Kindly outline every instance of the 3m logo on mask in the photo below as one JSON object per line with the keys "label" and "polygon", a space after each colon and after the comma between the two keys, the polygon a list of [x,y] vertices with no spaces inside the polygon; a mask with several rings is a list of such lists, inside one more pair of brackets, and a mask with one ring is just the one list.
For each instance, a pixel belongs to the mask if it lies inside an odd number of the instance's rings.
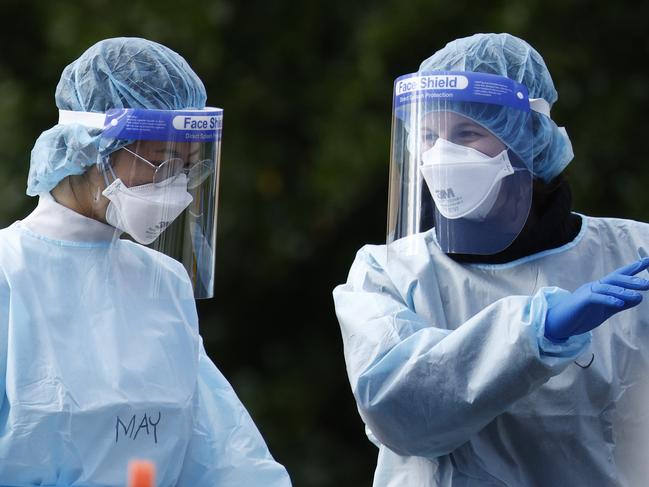
{"label": "3m logo on mask", "polygon": [[445,200],[449,199],[457,197],[456,196],[453,191],[451,187],[446,189],[439,190],[435,190],[435,194],[437,199],[441,200]]}
{"label": "3m logo on mask", "polygon": [[146,234],[149,236],[154,236],[156,237],[162,233],[172,222],[171,220],[162,220],[157,224],[148,228],[147,227]]}

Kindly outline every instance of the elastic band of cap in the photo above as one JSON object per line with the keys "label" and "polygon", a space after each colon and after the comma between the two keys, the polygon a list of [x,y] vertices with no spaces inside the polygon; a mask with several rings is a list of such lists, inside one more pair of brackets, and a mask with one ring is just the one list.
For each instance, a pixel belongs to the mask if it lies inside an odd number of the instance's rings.
{"label": "elastic band of cap", "polygon": [[530,98],[529,101],[531,109],[546,116],[550,119],[550,105],[545,99],[541,98]]}
{"label": "elastic band of cap", "polygon": [[100,129],[104,128],[106,116],[104,113],[63,110],[59,110],[59,117],[58,124],[64,125],[79,124],[91,128],[96,128]]}

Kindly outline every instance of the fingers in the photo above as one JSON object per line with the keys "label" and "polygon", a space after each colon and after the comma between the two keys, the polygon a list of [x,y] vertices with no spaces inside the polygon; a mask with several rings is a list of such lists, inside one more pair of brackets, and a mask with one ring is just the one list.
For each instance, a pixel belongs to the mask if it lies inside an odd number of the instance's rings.
{"label": "fingers", "polygon": [[626,275],[622,274],[611,274],[600,280],[601,283],[613,285],[621,287],[628,289],[643,290],[649,290],[649,280],[644,279],[639,277]]}
{"label": "fingers", "polygon": [[589,298],[590,304],[596,304],[601,305],[607,308],[610,308],[616,311],[620,311],[624,310],[627,306],[624,300],[619,299],[615,297],[603,294],[599,294],[593,293]]}
{"label": "fingers", "polygon": [[649,257],[645,257],[634,262],[626,266],[620,268],[615,271],[611,274],[621,274],[629,276],[635,275],[645,269],[649,268]]}
{"label": "fingers", "polygon": [[594,294],[591,296],[594,298],[600,297],[613,299],[603,299],[605,300],[596,299],[595,302],[616,308],[627,308],[632,307],[638,304],[642,301],[642,294],[634,290],[627,289],[623,287],[602,283],[595,283],[591,286],[591,290]]}

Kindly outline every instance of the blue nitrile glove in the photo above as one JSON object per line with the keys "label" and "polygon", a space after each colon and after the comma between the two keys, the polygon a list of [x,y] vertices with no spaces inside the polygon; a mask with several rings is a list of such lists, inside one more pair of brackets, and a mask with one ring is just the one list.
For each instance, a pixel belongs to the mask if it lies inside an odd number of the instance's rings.
{"label": "blue nitrile glove", "polygon": [[649,267],[649,258],[643,258],[629,265],[625,266],[598,280],[583,285],[554,305],[548,310],[545,322],[545,336],[549,339],[556,342],[563,341],[571,336],[585,333],[600,325],[616,313],[638,305],[642,300],[642,295],[635,290],[649,291],[649,281],[633,275]]}

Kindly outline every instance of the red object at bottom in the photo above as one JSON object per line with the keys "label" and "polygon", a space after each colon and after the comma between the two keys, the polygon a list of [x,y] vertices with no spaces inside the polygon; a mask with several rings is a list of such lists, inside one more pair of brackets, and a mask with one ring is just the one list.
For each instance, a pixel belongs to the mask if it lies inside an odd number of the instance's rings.
{"label": "red object at bottom", "polygon": [[155,466],[151,461],[137,460],[129,462],[129,474],[128,487],[155,487]]}

